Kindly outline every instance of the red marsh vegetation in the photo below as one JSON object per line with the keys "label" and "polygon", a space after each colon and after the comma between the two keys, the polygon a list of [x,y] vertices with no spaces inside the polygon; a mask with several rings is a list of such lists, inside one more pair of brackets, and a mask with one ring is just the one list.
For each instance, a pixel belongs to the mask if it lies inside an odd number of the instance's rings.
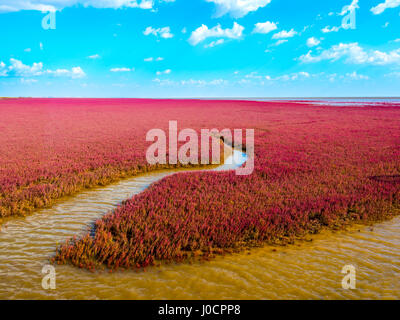
{"label": "red marsh vegetation", "polygon": [[[400,107],[388,104],[364,107],[326,107],[289,102],[117,100],[34,100],[2,103],[1,112],[9,107],[8,121],[1,126],[8,128],[7,137],[15,142],[7,147],[1,145],[8,153],[8,158],[1,153],[2,161],[18,161],[26,166],[14,166],[12,171],[2,165],[1,176],[15,195],[32,192],[39,185],[44,192],[34,194],[40,199],[45,198],[52,187],[69,186],[78,189],[85,186],[78,182],[89,176],[93,185],[121,177],[121,171],[125,174],[147,169],[144,159],[145,147],[144,139],[146,131],[152,128],[166,128],[169,120],[178,120],[179,128],[255,128],[255,170],[251,176],[236,176],[234,172],[205,172],[176,174],[160,181],[141,194],[135,196],[96,222],[94,237],[88,234],[82,238],[71,240],[60,247],[54,261],[92,269],[102,265],[111,268],[140,268],[166,261],[180,262],[199,255],[204,258],[266,243],[287,243],[308,233],[316,233],[322,228],[338,228],[347,223],[376,221],[389,218],[398,212],[400,195]],[[7,197],[7,190],[3,191],[2,199],[6,209],[13,203],[20,204],[19,197]],[[20,185],[11,179],[21,179]]]}
{"label": "red marsh vegetation", "polygon": [[[231,103],[220,101],[216,102],[118,99],[1,99],[0,107],[0,218],[18,215],[25,215],[37,209],[51,205],[55,200],[63,196],[74,194],[84,189],[107,184],[120,179],[158,168],[169,168],[169,165],[149,166],[146,160],[146,150],[150,144],[146,139],[146,133],[152,128],[161,128],[167,132],[169,120],[178,120],[178,128],[219,128],[221,122],[217,119],[224,119],[224,123],[239,126],[241,121],[235,121],[236,114],[231,111]],[[249,103],[236,103],[236,112]]]}

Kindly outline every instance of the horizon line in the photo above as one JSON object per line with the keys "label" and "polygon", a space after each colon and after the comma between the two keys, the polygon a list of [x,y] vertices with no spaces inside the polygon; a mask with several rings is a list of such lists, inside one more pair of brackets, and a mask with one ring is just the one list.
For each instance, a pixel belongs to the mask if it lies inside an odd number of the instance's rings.
{"label": "horizon line", "polygon": [[247,100],[268,99],[283,99],[281,100],[290,99],[302,99],[300,100],[309,99],[400,99],[400,96],[330,96],[298,97],[285,96],[277,97],[211,97],[213,96],[207,97],[67,97],[57,97],[45,96],[41,97],[21,96],[16,97],[8,96],[4,96],[0,98],[1,99],[136,99],[159,100],[193,100],[191,99],[200,100],[238,100],[243,99]]}

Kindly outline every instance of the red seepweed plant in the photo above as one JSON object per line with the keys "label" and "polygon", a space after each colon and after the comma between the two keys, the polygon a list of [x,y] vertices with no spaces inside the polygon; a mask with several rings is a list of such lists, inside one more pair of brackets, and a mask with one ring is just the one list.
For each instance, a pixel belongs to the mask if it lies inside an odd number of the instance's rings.
{"label": "red seepweed plant", "polygon": [[255,169],[251,176],[236,176],[234,172],[212,172],[177,174],[156,183],[143,193],[134,197],[96,222],[94,237],[75,238],[60,247],[54,259],[56,263],[68,263],[91,269],[105,265],[110,268],[139,268],[165,261],[181,262],[194,257],[210,258],[214,255],[264,243],[287,243],[308,233],[318,232],[323,227],[336,228],[353,221],[375,221],[388,218],[398,213],[400,182],[400,107],[392,104],[361,107],[339,107],[319,106],[295,102],[104,99],[7,99],[0,102],[0,217],[27,214],[39,208],[50,205],[58,198],[142,172],[171,166],[148,165],[145,156],[149,143],[145,141],[146,132],[153,128],[167,129],[169,119],[176,119],[182,128],[193,128],[199,132],[203,128],[255,128]]}
{"label": "red seepweed plant", "polygon": [[[150,146],[146,139],[146,132],[152,128],[167,129],[169,116],[179,120],[182,126],[200,128],[202,124],[216,124],[216,121],[207,121],[208,114],[216,107],[216,102],[184,101],[163,101],[124,99],[5,99],[0,101],[0,218],[18,215],[26,215],[40,208],[51,205],[56,200],[64,196],[72,195],[84,189],[108,184],[117,180],[151,170],[181,166],[180,164],[149,165],[146,159],[146,149]],[[229,108],[225,107],[216,113],[227,114]]]}
{"label": "red seepweed plant", "polygon": [[[397,178],[377,179],[373,177],[398,177],[400,170],[400,108],[390,105],[380,106],[336,108],[285,102],[268,103],[240,102],[231,102],[230,111],[239,113],[243,127],[256,127],[255,146],[255,169],[253,175],[241,177],[231,172],[212,172],[177,174],[163,179],[141,194],[137,195],[95,223],[95,235],[72,240],[60,247],[54,260],[58,263],[68,263],[91,269],[102,266],[110,268],[140,268],[166,261],[180,262],[200,256],[204,258],[266,243],[288,243],[308,233],[316,233],[322,228],[338,228],[348,223],[375,221],[389,218],[399,211],[400,182]],[[220,117],[220,125],[226,125],[228,119]],[[217,111],[224,110],[224,101]]]}

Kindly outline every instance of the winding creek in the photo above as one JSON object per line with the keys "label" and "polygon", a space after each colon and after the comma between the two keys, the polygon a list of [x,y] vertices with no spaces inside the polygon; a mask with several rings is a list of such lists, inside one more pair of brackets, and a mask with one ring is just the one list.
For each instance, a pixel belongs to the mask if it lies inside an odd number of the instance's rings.
{"label": "winding creek", "polygon": [[[290,299],[294,298],[317,299],[336,299],[357,298],[366,299],[383,298],[400,299],[400,217],[371,227],[356,226],[348,230],[335,233],[324,232],[311,240],[285,247],[265,247],[238,254],[220,257],[212,261],[178,265],[174,264],[149,269],[145,272],[128,271],[111,273],[104,271],[94,273],[69,266],[56,266],[56,290],[44,290],[41,285],[43,275],[41,271],[55,252],[57,245],[74,235],[83,234],[91,224],[122,201],[142,191],[165,176],[186,170],[180,169],[143,174],[108,186],[85,191],[73,197],[62,199],[52,207],[40,210],[26,218],[13,218],[1,226],[0,235],[0,299]],[[355,265],[357,272],[357,290],[342,290],[342,267],[348,264]],[[234,149],[232,157],[236,160],[231,164],[225,164],[211,170],[229,170],[241,165],[246,161],[246,155]]]}

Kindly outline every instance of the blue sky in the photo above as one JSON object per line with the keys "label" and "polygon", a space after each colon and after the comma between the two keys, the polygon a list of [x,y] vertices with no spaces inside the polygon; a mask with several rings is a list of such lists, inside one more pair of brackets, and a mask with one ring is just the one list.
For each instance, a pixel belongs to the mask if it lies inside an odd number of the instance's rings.
{"label": "blue sky", "polygon": [[[327,1],[305,0],[143,0],[0,0],[0,29],[2,33],[0,51],[0,96],[87,97],[295,97],[328,96],[400,96],[400,0],[334,0]],[[49,12],[55,12],[56,29],[43,29],[42,20]],[[356,19],[355,29],[342,27],[342,20],[354,11]]]}

